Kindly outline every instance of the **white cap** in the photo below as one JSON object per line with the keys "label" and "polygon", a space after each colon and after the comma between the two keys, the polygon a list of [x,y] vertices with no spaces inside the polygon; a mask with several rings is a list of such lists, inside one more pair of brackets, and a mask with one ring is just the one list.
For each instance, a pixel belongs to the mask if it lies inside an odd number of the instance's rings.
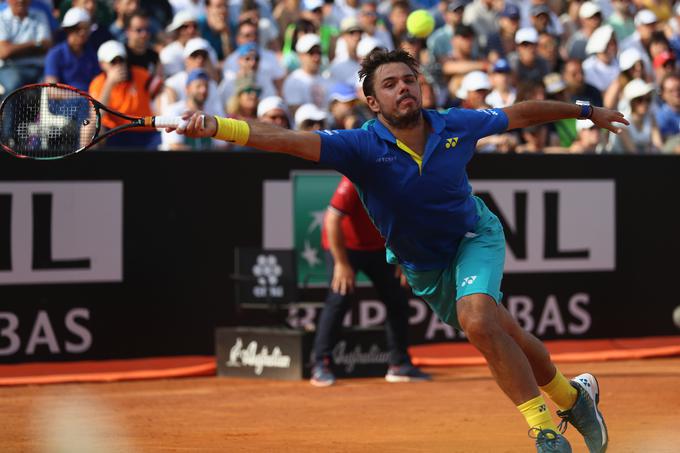
{"label": "white cap", "polygon": [[374,38],[370,36],[363,36],[358,44],[356,52],[359,59],[365,58],[370,52],[376,48],[381,47],[381,42]]}
{"label": "white cap", "polygon": [[301,53],[307,53],[315,46],[320,46],[321,42],[320,37],[315,34],[305,34],[299,38],[296,44],[295,48],[296,52]]}
{"label": "white cap", "polygon": [[543,79],[543,82],[545,86],[545,89],[548,94],[553,94],[558,93],[562,91],[567,87],[560,73],[555,72],[547,74]]}
{"label": "white cap", "polygon": [[527,42],[536,44],[538,41],[538,33],[536,29],[532,27],[526,27],[518,30],[515,35],[515,43],[520,44],[524,42]]}
{"label": "white cap", "polygon": [[629,82],[624,88],[623,93],[624,98],[630,101],[633,99],[644,96],[654,91],[654,84],[648,83],[641,79],[634,79]]}
{"label": "white cap", "polygon": [[311,11],[315,10],[315,9],[323,7],[324,3],[324,0],[303,0],[302,2],[302,6],[304,10]]}
{"label": "white cap", "polygon": [[103,43],[98,49],[97,53],[98,61],[103,62],[110,62],[117,57],[127,58],[126,50],[123,44],[118,41],[114,40],[110,40]]}
{"label": "white cap", "polygon": [[592,1],[586,1],[580,6],[579,13],[579,17],[582,19],[590,18],[596,14],[601,13],[601,9],[599,5]]}
{"label": "white cap", "polygon": [[61,25],[62,28],[69,28],[77,25],[80,23],[89,23],[91,20],[90,14],[84,9],[79,7],[73,7],[68,10],[64,16]]}
{"label": "white cap", "polygon": [[605,52],[610,41],[614,35],[614,29],[609,25],[603,25],[595,30],[592,34],[587,43],[586,48],[586,54],[593,54]]}
{"label": "white cap", "polygon": [[577,120],[576,123],[576,127],[577,131],[586,130],[586,129],[590,129],[596,125],[591,121],[592,120],[586,119],[584,120]]}
{"label": "white cap", "polygon": [[173,18],[171,23],[166,27],[166,31],[170,32],[174,31],[178,29],[183,25],[189,22],[198,22],[198,16],[194,9],[183,9],[176,13]]}
{"label": "white cap", "polygon": [[634,47],[630,47],[622,52],[619,56],[619,67],[621,71],[625,71],[633,67],[635,63],[642,60],[643,56],[638,49]]}
{"label": "white cap", "polygon": [[287,116],[289,113],[288,108],[285,102],[281,97],[275,96],[270,96],[261,100],[258,104],[257,113],[257,117],[259,118],[263,116],[270,111],[278,109],[284,111]]}
{"label": "white cap", "polygon": [[193,38],[188,41],[185,45],[183,51],[183,57],[188,58],[192,54],[197,51],[201,51],[202,50],[210,53],[211,46],[208,41],[202,38],[198,37],[197,38]]}
{"label": "white cap", "polygon": [[456,94],[458,98],[465,99],[470,91],[483,90],[481,89],[491,90],[492,88],[488,75],[484,72],[480,71],[472,71],[465,75],[462,81],[459,89]]}
{"label": "white cap", "polygon": [[327,116],[325,112],[317,107],[315,104],[307,103],[300,106],[295,113],[295,122],[297,129],[306,120],[311,120],[318,121],[325,120]]}
{"label": "white cap", "polygon": [[356,30],[362,31],[361,25],[360,25],[356,16],[348,16],[341,21],[340,28],[341,33],[345,33],[349,31]]}
{"label": "white cap", "polygon": [[649,25],[658,22],[658,19],[655,13],[648,9],[642,9],[635,15],[634,22],[635,26],[645,25]]}

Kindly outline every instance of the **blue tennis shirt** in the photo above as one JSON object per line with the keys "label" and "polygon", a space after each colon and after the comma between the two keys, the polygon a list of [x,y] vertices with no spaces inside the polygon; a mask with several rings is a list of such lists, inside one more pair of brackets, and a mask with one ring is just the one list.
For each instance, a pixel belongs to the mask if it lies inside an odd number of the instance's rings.
{"label": "blue tennis shirt", "polygon": [[465,167],[474,154],[476,143],[480,138],[505,131],[508,126],[508,118],[501,109],[474,110],[450,109],[445,111],[423,110],[424,117],[431,129],[422,158],[398,140],[380,121],[370,120],[361,129],[317,131],[321,138],[320,162],[338,170],[354,183],[371,218],[386,242],[386,246],[397,258],[400,264],[412,270],[421,271],[445,268],[455,256],[460,242],[466,233],[473,231],[478,218]]}

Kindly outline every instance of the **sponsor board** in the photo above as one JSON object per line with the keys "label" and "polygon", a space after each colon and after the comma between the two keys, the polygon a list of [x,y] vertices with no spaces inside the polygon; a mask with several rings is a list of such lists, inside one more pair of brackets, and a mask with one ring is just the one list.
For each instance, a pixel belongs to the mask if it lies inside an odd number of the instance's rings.
{"label": "sponsor board", "polygon": [[99,282],[120,282],[123,278],[123,183],[116,181],[86,182],[70,181],[66,182],[0,182],[0,285]]}

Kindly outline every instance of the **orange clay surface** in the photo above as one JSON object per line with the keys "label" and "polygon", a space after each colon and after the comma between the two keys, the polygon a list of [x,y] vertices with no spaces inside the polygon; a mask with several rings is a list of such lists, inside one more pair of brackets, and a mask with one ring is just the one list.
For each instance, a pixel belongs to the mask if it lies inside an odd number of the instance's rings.
{"label": "orange clay surface", "polygon": [[[486,366],[426,367],[435,377],[432,383],[390,384],[379,378],[342,380],[334,387],[318,389],[303,381],[294,382],[208,377],[117,382],[0,387],[0,451],[5,452],[300,452],[428,452],[511,453],[536,451],[526,434],[527,426],[512,404],[496,386]],[[602,390],[601,407],[610,431],[610,453],[675,453],[680,451],[680,357],[662,359],[560,364],[560,368],[567,377],[587,371],[597,374]],[[587,451],[579,435],[571,426],[566,433],[575,453]]]}

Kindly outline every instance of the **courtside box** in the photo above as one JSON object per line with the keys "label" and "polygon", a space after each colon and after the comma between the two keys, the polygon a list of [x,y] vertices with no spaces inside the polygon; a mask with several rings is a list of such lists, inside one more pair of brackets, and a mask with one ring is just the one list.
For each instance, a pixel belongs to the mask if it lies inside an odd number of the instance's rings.
{"label": "courtside box", "polygon": [[[217,327],[215,335],[216,345],[217,375],[224,376],[289,380],[309,379],[311,371],[311,358],[314,332],[302,330],[273,327]],[[337,377],[370,377],[385,376],[388,364],[388,354],[384,329],[380,328],[350,329],[343,332],[340,340],[333,350],[334,370]]]}

